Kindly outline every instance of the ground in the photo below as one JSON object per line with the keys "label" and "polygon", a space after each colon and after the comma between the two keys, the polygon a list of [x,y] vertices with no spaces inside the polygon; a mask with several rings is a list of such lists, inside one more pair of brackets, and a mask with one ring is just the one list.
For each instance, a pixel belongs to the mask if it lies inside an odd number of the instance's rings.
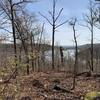
{"label": "ground", "polygon": [[[0,84],[0,85],[2,89],[0,90],[1,92],[1,98],[0,100],[82,100],[85,94],[92,91],[100,91],[100,77],[94,77],[78,76],[76,79],[76,86],[74,90],[70,90],[72,87],[73,81],[72,74],[64,72],[55,72],[52,71],[48,72],[34,72],[34,74],[26,75],[22,76],[18,76],[17,79],[13,79],[7,84]],[[57,90],[54,89],[55,84],[59,84],[57,86],[61,87],[61,89],[68,90],[68,92]],[[20,99],[23,97],[32,98],[30,99]],[[9,98],[8,97],[13,99],[6,99],[4,98]]]}

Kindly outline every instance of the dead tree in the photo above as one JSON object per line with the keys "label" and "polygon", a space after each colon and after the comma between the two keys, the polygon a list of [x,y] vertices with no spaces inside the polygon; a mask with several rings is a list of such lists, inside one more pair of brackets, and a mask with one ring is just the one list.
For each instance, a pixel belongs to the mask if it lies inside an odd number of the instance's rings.
{"label": "dead tree", "polygon": [[60,47],[60,51],[61,61],[61,65],[63,65],[64,61],[63,49],[64,48]]}
{"label": "dead tree", "polygon": [[68,22],[68,20],[65,21],[60,24],[57,25],[57,22],[62,13],[63,9],[64,8],[61,8],[57,16],[56,13],[56,8],[57,0],[53,0],[53,8],[52,13],[50,10],[49,13],[52,19],[52,21],[51,21],[44,15],[40,13],[41,16],[45,18],[52,27],[52,69],[54,69],[54,47],[55,37],[55,33],[57,29],[58,28],[64,24]]}
{"label": "dead tree", "polygon": [[75,57],[74,70],[74,76],[73,85],[72,89],[75,89],[75,86],[76,82],[75,81],[77,72],[78,64],[78,48],[77,41],[76,32],[76,28],[75,30],[77,19],[75,18],[73,19],[72,19],[69,23],[72,27],[74,35],[75,48]]}

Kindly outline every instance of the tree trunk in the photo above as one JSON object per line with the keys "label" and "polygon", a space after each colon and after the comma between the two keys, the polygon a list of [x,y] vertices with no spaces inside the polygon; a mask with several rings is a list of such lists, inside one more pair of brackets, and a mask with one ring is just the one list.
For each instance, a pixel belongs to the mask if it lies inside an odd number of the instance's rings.
{"label": "tree trunk", "polygon": [[75,57],[74,70],[74,75],[73,79],[74,77],[73,84],[73,88],[71,89],[75,89],[76,81],[76,77],[78,65],[78,51],[77,42],[75,29],[75,23],[73,26],[74,35],[75,47]]}
{"label": "tree trunk", "polygon": [[64,62],[63,57],[64,59],[63,55],[63,51],[62,47],[60,47],[60,50],[61,62],[62,67]]}
{"label": "tree trunk", "polygon": [[91,25],[91,71],[93,71],[93,25]]}
{"label": "tree trunk", "polygon": [[55,27],[53,25],[53,29],[52,40],[52,69],[54,69],[54,40],[55,36],[54,38],[55,32]]}
{"label": "tree trunk", "polygon": [[17,58],[17,54],[16,43],[16,35],[14,34],[16,34],[15,30],[14,19],[14,14],[13,7],[12,0],[10,0],[11,12],[11,17],[12,27],[13,35],[14,45],[14,49],[15,61],[16,66],[17,66],[16,62]]}
{"label": "tree trunk", "polygon": [[30,36],[31,44],[31,60],[32,70],[34,73],[34,67],[33,54],[33,37],[31,32],[31,38]]}

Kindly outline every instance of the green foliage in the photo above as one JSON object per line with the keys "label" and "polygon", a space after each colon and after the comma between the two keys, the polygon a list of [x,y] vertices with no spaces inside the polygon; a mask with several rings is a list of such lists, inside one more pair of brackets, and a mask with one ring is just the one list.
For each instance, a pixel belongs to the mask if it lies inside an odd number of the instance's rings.
{"label": "green foliage", "polygon": [[90,92],[86,94],[84,100],[92,100],[96,97],[100,96],[100,92]]}

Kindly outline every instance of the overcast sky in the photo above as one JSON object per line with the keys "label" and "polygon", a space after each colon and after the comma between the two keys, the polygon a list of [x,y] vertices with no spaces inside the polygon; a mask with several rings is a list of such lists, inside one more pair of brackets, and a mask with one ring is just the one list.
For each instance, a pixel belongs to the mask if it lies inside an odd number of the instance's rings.
{"label": "overcast sky", "polygon": [[[57,5],[56,11],[58,12],[61,8],[65,8],[64,9],[61,16],[58,21],[58,24],[66,20],[71,18],[72,17],[77,17],[78,21],[79,19],[78,23],[79,25],[77,25],[76,30],[77,30],[78,42],[79,45],[89,43],[90,41],[90,33],[87,28],[80,26],[80,24],[84,23],[83,22],[83,17],[81,16],[85,13],[87,13],[87,11],[89,0],[58,0]],[[50,41],[52,33],[52,28],[43,17],[38,14],[38,12],[40,12],[44,15],[48,17],[50,20],[50,16],[47,12],[52,10],[52,0],[39,0],[38,2],[30,5],[29,6],[28,8],[30,12],[35,12],[36,15],[39,22],[44,23],[45,21],[45,25],[46,33],[48,34],[48,38]],[[71,45],[75,44],[73,42],[73,32],[71,28],[68,24],[66,24],[57,29],[57,31],[55,35],[55,42],[58,42],[58,44],[63,45]],[[99,42],[99,38],[97,37],[100,37],[99,32],[96,31],[95,33],[96,33],[94,37],[94,40],[95,42]]]}

